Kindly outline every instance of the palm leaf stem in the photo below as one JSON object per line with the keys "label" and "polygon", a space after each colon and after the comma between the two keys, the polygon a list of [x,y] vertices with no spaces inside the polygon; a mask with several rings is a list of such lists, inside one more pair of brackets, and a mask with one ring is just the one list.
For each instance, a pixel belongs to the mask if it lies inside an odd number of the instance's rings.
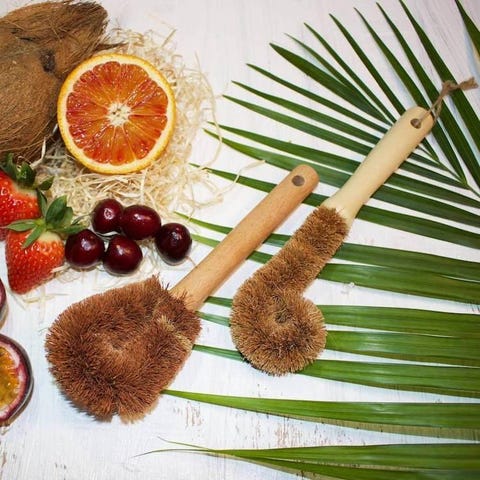
{"label": "palm leaf stem", "polygon": [[391,402],[348,402],[266,398],[231,396],[173,390],[163,390],[164,394],[200,402],[272,415],[276,415],[308,421],[327,423],[348,427],[385,431],[410,435],[424,435],[437,436],[443,438],[455,438],[469,440],[475,440],[480,433],[480,409],[478,404],[462,403],[437,403],[427,402],[423,403]]}
{"label": "palm leaf stem", "polygon": [[[465,397],[480,398],[480,369],[473,367],[424,365],[418,364],[371,362],[361,362],[341,360],[330,360],[324,359],[315,361],[297,373],[313,377],[374,387],[409,391],[413,391]],[[240,353],[236,351],[217,347],[196,344],[193,350],[233,360],[244,361]]]}

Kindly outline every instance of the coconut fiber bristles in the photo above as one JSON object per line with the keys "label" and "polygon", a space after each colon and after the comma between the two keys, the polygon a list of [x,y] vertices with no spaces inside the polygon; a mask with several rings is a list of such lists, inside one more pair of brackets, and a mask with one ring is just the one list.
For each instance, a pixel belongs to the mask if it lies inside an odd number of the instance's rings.
{"label": "coconut fiber bristles", "polygon": [[326,333],[322,314],[311,301],[303,298],[303,292],[316,277],[342,244],[357,213],[362,206],[408,156],[430,130],[433,124],[433,117],[424,109],[416,106],[405,113],[371,152],[341,189],[311,213],[305,222],[277,254],[240,287],[233,299],[230,323],[232,338],[237,348],[253,366],[270,374],[279,375],[300,370],[315,360],[325,347]]}
{"label": "coconut fiber bristles", "polygon": [[117,414],[124,420],[130,421],[142,417],[151,410],[162,390],[170,384],[188,357],[200,329],[200,322],[195,313],[205,300],[292,211],[317,185],[318,177],[314,169],[300,165],[278,185],[195,268],[174,287],[168,291],[154,278],[96,295],[72,305],[61,314],[50,328],[45,345],[52,373],[61,389],[74,405],[100,419],[108,419]]}

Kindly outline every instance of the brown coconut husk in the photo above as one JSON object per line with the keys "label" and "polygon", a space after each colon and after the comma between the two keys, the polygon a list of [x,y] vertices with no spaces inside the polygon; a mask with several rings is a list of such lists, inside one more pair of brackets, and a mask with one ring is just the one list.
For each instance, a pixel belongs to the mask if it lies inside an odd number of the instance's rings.
{"label": "brown coconut husk", "polygon": [[107,24],[107,12],[103,7],[95,2],[85,1],[62,0],[31,4],[10,12],[0,19],[0,114],[3,119],[0,125],[0,159],[8,152],[16,153],[16,157],[28,161],[32,161],[38,158],[45,142],[52,140],[54,127],[56,122],[56,106],[59,90],[67,75],[80,63],[91,56],[97,51],[106,47],[102,42]]}

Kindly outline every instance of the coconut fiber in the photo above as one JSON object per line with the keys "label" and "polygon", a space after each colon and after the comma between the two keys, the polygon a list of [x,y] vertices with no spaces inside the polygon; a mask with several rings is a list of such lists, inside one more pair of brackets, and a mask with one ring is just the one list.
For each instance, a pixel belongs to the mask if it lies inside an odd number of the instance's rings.
{"label": "coconut fiber", "polygon": [[0,19],[0,113],[2,120],[0,124],[0,160],[8,152],[14,153],[16,157],[30,162],[39,157],[44,142],[52,140],[56,117],[56,107],[58,92],[68,73],[82,61],[89,57],[97,50],[103,48],[102,42],[107,22],[107,13],[103,7],[94,2],[65,0],[30,4],[8,13]]}

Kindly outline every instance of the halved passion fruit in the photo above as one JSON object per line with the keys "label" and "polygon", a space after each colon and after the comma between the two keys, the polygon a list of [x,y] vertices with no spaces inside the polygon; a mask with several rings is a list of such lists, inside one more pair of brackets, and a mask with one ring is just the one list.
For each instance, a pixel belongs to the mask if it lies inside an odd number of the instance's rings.
{"label": "halved passion fruit", "polygon": [[2,324],[3,318],[6,311],[6,303],[7,305],[6,296],[6,291],[1,279],[0,280],[0,325]]}
{"label": "halved passion fruit", "polygon": [[31,367],[27,354],[24,350],[18,343],[6,336],[0,334],[0,426],[9,425],[21,412],[30,398],[33,387],[33,381]]}

